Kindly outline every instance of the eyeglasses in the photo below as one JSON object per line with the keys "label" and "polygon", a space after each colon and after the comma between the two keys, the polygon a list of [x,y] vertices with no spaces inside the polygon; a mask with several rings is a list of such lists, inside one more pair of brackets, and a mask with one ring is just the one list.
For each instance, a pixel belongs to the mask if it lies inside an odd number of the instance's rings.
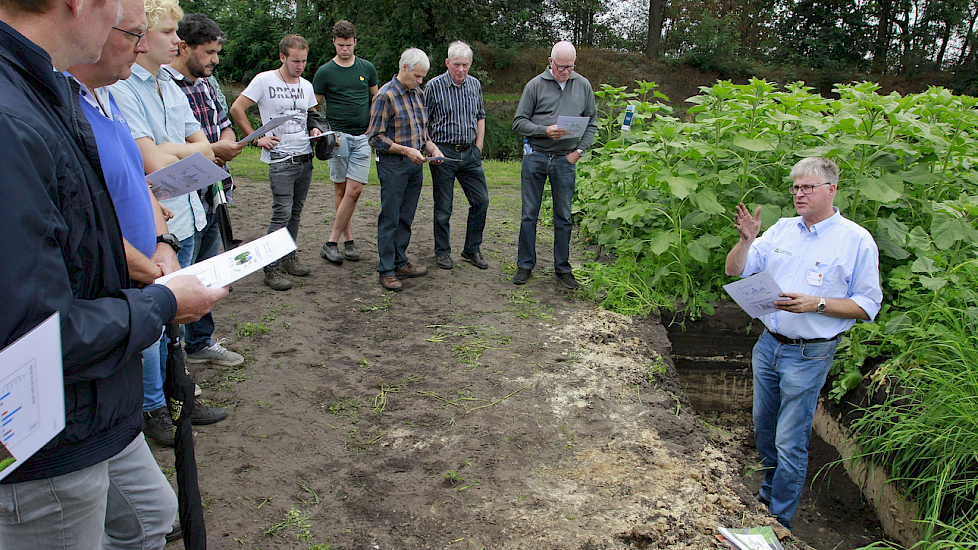
{"label": "eyeglasses", "polygon": [[554,67],[559,71],[572,71],[575,67],[575,65],[559,65],[554,62]]}
{"label": "eyeglasses", "polygon": [[806,195],[810,195],[813,191],[815,187],[826,185],[831,185],[831,183],[818,183],[820,184],[802,185],[794,185],[789,188],[789,191],[792,196],[796,195],[800,191]]}
{"label": "eyeglasses", "polygon": [[125,34],[136,38],[136,45],[138,46],[142,39],[146,33],[144,32],[138,34],[130,31],[125,30],[121,28],[112,26],[112,28]]}

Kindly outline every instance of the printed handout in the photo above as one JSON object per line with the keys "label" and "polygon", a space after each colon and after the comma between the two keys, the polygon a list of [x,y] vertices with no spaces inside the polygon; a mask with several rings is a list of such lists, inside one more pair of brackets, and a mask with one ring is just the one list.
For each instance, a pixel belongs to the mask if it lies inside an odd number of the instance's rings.
{"label": "printed handout", "polygon": [[157,279],[154,283],[161,284],[178,275],[194,275],[207,287],[216,288],[225,286],[256,271],[296,250],[296,245],[286,227],[272,233],[211,258]]}
{"label": "printed handout", "polygon": [[562,128],[568,131],[563,138],[582,137],[586,129],[589,122],[589,117],[581,117],[559,116],[557,123],[558,128]]}
{"label": "printed handout", "polygon": [[56,312],[49,318],[0,352],[0,464],[0,479],[4,478],[65,428],[64,392],[60,314]]}
{"label": "printed handout", "polygon": [[779,296],[782,291],[767,270],[723,286],[724,288],[739,306],[753,318],[755,318],[778,311],[774,304],[775,300],[783,299]]}
{"label": "printed handout", "polygon": [[164,200],[193,192],[228,178],[231,175],[198,152],[166,167],[149,174],[145,177],[152,185],[152,192],[158,200]]}
{"label": "printed handout", "polygon": [[236,143],[240,144],[247,143],[258,138],[288,121],[296,116],[295,113],[274,118],[270,120],[259,128],[241,140]]}

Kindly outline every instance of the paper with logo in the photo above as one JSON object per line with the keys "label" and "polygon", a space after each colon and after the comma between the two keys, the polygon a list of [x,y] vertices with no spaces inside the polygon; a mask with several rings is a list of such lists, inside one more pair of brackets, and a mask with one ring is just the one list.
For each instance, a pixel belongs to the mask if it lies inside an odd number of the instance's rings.
{"label": "paper with logo", "polygon": [[256,271],[292,252],[297,248],[287,228],[282,228],[277,231],[228,251],[157,279],[155,283],[162,284],[173,277],[181,275],[194,275],[206,286],[210,288],[223,287]]}
{"label": "paper with logo", "polygon": [[60,316],[56,311],[52,316],[0,352],[0,449],[0,479],[4,478],[65,428],[64,391]]}
{"label": "paper with logo", "polygon": [[718,528],[719,533],[718,538],[733,549],[740,550],[784,550],[772,528],[766,527],[740,528],[742,529],[726,528],[722,527]]}
{"label": "paper with logo", "polygon": [[230,177],[229,173],[212,162],[198,152],[146,176],[147,181],[151,182],[153,193],[159,201],[193,192]]}
{"label": "paper with logo", "polygon": [[236,143],[240,144],[247,143],[258,138],[288,121],[296,116],[294,113],[273,118],[256,130],[241,140]]}
{"label": "paper with logo", "polygon": [[581,117],[559,116],[557,123],[558,128],[562,128],[568,131],[563,138],[582,137],[590,120],[589,117]]}
{"label": "paper with logo", "polygon": [[766,270],[749,277],[724,285],[724,288],[739,306],[753,318],[755,318],[778,311],[774,304],[775,300],[783,299],[779,296],[782,291],[773,278]]}

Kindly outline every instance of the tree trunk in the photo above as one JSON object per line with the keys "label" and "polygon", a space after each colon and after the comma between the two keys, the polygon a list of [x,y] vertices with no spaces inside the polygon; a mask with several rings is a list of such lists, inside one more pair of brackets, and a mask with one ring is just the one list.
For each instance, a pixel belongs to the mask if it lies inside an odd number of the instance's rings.
{"label": "tree trunk", "polygon": [[662,28],[664,5],[666,0],[649,0],[648,25],[648,31],[646,57],[654,60],[660,58],[660,47]]}
{"label": "tree trunk", "polygon": [[881,74],[885,73],[887,69],[887,58],[891,36],[892,20],[892,0],[879,0],[880,12],[876,39],[873,53],[872,72]]}

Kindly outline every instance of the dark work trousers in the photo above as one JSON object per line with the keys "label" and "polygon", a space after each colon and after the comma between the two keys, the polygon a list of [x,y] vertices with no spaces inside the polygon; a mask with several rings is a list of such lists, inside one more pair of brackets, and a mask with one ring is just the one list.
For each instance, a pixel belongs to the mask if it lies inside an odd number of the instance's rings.
{"label": "dark work trousers", "polygon": [[393,275],[395,270],[407,263],[406,251],[411,237],[411,229],[419,200],[423,181],[423,170],[421,165],[415,164],[405,156],[380,153],[376,165],[381,187],[381,209],[378,219],[378,233],[377,242],[379,259],[377,269],[381,277]]}
{"label": "dark work trousers", "polygon": [[440,148],[444,157],[459,159],[459,163],[449,161],[430,166],[433,185],[433,198],[434,206],[433,225],[436,257],[449,255],[451,251],[450,238],[450,220],[453,209],[454,183],[456,178],[469,204],[463,252],[469,254],[480,252],[489,200],[487,187],[480,150],[473,145],[464,151],[458,152],[448,148]]}

